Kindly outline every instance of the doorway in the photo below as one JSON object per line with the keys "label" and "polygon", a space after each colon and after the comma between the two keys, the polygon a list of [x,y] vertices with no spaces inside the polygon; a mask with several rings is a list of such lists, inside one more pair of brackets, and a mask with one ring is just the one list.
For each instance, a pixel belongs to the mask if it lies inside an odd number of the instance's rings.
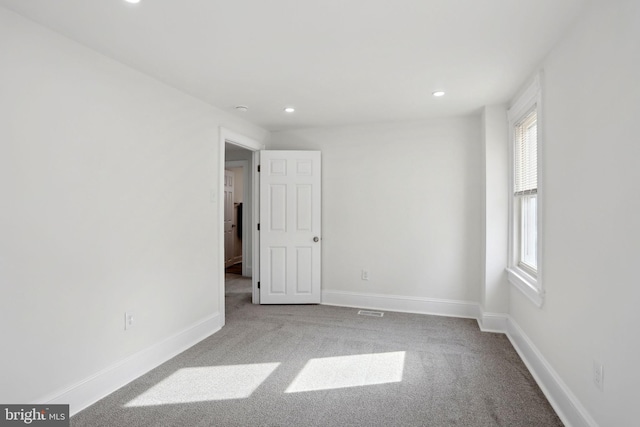
{"label": "doorway", "polygon": [[[223,284],[219,290],[219,309],[222,326],[225,322],[226,264],[235,265],[237,262],[231,262],[225,254],[225,238],[232,239],[237,245],[236,261],[242,260],[240,274],[236,274],[233,279],[242,279],[243,283],[239,286],[229,285],[236,289],[241,288],[245,292],[249,290],[252,303],[259,304],[258,280],[259,268],[255,265],[258,258],[257,249],[258,237],[255,225],[257,216],[257,197],[256,190],[257,174],[255,170],[257,166],[258,151],[264,149],[264,145],[252,139],[220,127],[220,141],[224,143],[219,144],[219,169],[218,188],[214,192],[220,196],[212,196],[218,203],[219,227],[221,239],[219,239],[219,283]],[[225,228],[234,222],[225,223],[225,171],[237,168],[241,169],[242,183],[242,205],[238,214],[238,208],[233,206],[230,211],[230,219],[233,220],[235,212],[236,227],[232,227],[232,233],[225,235]],[[241,238],[238,238],[238,226],[241,227]],[[234,193],[238,191],[238,186],[234,184]],[[239,203],[237,198],[230,203]]]}

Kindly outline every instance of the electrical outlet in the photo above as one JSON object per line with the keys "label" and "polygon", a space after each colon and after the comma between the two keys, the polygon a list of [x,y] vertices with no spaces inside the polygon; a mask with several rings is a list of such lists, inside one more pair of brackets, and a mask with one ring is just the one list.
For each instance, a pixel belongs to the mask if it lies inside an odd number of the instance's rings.
{"label": "electrical outlet", "polygon": [[133,313],[129,312],[125,312],[125,330],[131,329],[133,327],[134,323],[134,317]]}
{"label": "electrical outlet", "polygon": [[596,387],[601,391],[603,391],[604,373],[604,366],[599,362],[594,360],[593,365],[593,380]]}
{"label": "electrical outlet", "polygon": [[365,269],[363,269],[361,275],[362,280],[369,280],[369,270]]}

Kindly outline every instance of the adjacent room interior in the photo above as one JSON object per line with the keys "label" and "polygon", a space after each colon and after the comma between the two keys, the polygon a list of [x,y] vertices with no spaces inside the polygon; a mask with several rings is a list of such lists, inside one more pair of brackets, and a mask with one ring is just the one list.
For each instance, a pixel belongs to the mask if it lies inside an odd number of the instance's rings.
{"label": "adjacent room interior", "polygon": [[[427,1],[219,2],[33,0],[0,0],[0,335],[3,341],[0,401],[6,404],[69,404],[73,425],[261,425],[373,425],[504,425],[635,426],[638,418],[640,292],[634,266],[640,255],[640,209],[637,120],[640,115],[640,2],[635,0]],[[302,273],[312,271],[319,280],[319,304],[259,304],[266,294],[279,292],[277,250],[261,252],[260,232],[280,227],[276,216],[265,227],[258,166],[264,152],[319,152],[321,156],[321,208],[303,186],[296,196],[319,209],[321,220],[304,207],[280,212],[303,229],[317,218],[322,230],[298,246],[298,273],[286,277],[296,293],[306,292]],[[311,163],[298,163],[297,174],[311,174]],[[290,167],[270,166],[266,174],[277,175]],[[317,249],[321,265],[304,257]]]}

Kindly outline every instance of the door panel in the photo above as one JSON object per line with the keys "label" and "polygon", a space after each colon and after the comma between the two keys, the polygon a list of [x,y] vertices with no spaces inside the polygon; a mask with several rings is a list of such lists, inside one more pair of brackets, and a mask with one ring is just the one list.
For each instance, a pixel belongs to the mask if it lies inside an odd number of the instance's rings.
{"label": "door panel", "polygon": [[313,251],[309,248],[303,248],[297,247],[296,250],[297,273],[296,290],[298,294],[312,294],[312,281],[313,273],[312,269],[313,259]]}
{"label": "door panel", "polygon": [[268,229],[272,231],[286,232],[287,193],[286,185],[273,184],[269,186],[269,196],[267,201],[269,210],[269,215],[270,219],[269,223],[270,225]]}
{"label": "door panel", "polygon": [[260,196],[260,303],[265,304],[286,304],[321,303],[321,291],[321,153],[314,151],[261,151]]}
{"label": "door panel", "polygon": [[312,231],[313,207],[313,203],[312,199],[313,193],[313,189],[311,185],[302,184],[304,185],[297,185],[296,192],[296,227],[297,231]]}
{"label": "door panel", "polygon": [[269,292],[273,295],[286,295],[286,281],[287,259],[287,247],[269,247],[269,269],[270,275],[267,283],[269,287]]}

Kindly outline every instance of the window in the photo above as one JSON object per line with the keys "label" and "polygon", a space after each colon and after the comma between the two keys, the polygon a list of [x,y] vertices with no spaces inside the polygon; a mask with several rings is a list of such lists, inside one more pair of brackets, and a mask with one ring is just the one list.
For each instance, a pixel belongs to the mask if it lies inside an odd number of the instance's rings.
{"label": "window", "polygon": [[511,175],[509,221],[510,225],[508,277],[510,282],[540,307],[543,301],[543,291],[540,278],[540,218],[538,213],[540,205],[538,175],[539,171],[538,158],[541,143],[539,130],[540,126],[540,96],[539,81],[537,78],[533,83],[513,105],[509,111],[511,158]]}

